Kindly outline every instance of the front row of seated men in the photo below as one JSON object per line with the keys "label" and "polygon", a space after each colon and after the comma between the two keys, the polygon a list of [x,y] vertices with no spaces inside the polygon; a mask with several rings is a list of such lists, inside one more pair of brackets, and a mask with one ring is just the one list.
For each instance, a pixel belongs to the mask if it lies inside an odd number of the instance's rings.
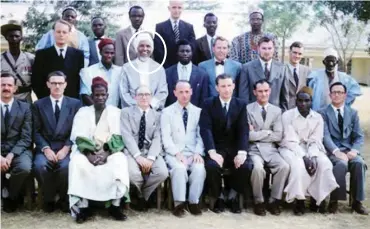
{"label": "front row of seated men", "polygon": [[[351,172],[350,188],[353,201],[352,209],[360,214],[368,214],[367,210],[361,203],[364,199],[364,185],[366,166],[360,154],[364,137],[359,125],[358,112],[345,105],[346,87],[338,82],[330,87],[331,104],[319,114],[311,109],[312,89],[305,87],[297,94],[297,107],[287,111],[281,115],[281,110],[268,102],[271,89],[266,79],[255,83],[253,92],[258,100],[247,106],[243,100],[232,97],[235,86],[231,77],[223,73],[216,78],[216,89],[220,95],[206,100],[201,110],[189,102],[193,90],[187,81],[179,80],[174,90],[177,102],[163,110],[161,115],[149,107],[152,95],[147,86],[141,86],[135,91],[137,105],[121,110],[106,104],[108,93],[107,83],[100,77],[94,78],[91,85],[93,106],[80,108],[79,101],[63,95],[66,84],[66,76],[60,72],[52,72],[48,78],[47,85],[50,90],[50,96],[36,102],[32,111],[30,106],[13,98],[16,89],[14,75],[1,74],[1,152],[2,196],[4,200],[4,211],[11,212],[16,210],[22,188],[30,175],[32,162],[32,134],[36,144],[34,170],[42,191],[45,211],[50,212],[58,205],[63,210],[70,210],[78,223],[84,222],[91,214],[88,201],[102,201],[106,203],[110,215],[117,220],[127,219],[120,207],[121,202],[130,202],[129,191],[130,182],[137,188],[139,200],[137,205],[143,210],[147,201],[156,188],[170,175],[175,206],[173,215],[184,216],[187,201],[190,213],[200,215],[199,199],[206,179],[208,194],[212,201],[211,210],[217,213],[224,211],[226,204],[233,213],[241,213],[237,196],[247,194],[249,181],[251,182],[254,199],[254,212],[258,215],[266,215],[265,202],[270,213],[278,216],[280,201],[286,192],[286,202],[295,202],[294,213],[301,216],[305,211],[304,201],[307,196],[311,196],[310,210],[324,212],[326,205],[324,199],[330,194],[329,211],[335,213],[338,208],[338,201],[346,198],[345,174]],[[265,201],[262,192],[263,181],[266,175],[265,167],[269,168],[273,176],[271,198]],[[190,190],[187,197],[187,182]],[[56,194],[60,200],[55,203]],[[221,184],[224,178],[224,190]]]}

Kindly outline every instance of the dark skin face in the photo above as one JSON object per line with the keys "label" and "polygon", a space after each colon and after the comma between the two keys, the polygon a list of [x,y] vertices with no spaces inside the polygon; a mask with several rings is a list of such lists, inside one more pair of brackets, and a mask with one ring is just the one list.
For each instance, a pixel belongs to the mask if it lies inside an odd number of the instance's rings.
{"label": "dark skin face", "polygon": [[186,65],[192,60],[192,50],[190,45],[180,45],[177,53],[178,59],[181,64]]}
{"label": "dark skin face", "polygon": [[23,38],[22,33],[20,30],[15,30],[11,31],[8,31],[5,38],[8,42],[9,43],[9,47],[19,47],[20,43],[21,42]]}
{"label": "dark skin face", "polygon": [[97,18],[92,21],[92,25],[91,27],[94,34],[97,38],[99,38],[103,36],[104,35],[106,26],[104,20],[100,18]]}
{"label": "dark skin face", "polygon": [[250,15],[250,25],[251,23],[252,32],[256,32],[257,33],[261,32],[263,21],[263,16],[259,13],[254,13]]}
{"label": "dark skin face", "polygon": [[326,71],[329,72],[333,72],[335,69],[336,64],[337,66],[338,61],[336,57],[332,56],[327,56],[323,61],[323,63],[325,66]]}
{"label": "dark skin face", "polygon": [[133,27],[136,29],[139,29],[143,22],[144,18],[145,15],[143,10],[141,9],[139,9],[133,8],[130,13],[129,18]]}
{"label": "dark skin face", "polygon": [[113,44],[108,44],[103,47],[100,53],[102,57],[101,61],[102,61],[103,64],[106,64],[111,65],[115,54],[115,49]]}
{"label": "dark skin face", "polygon": [[204,22],[204,27],[206,28],[207,34],[213,37],[215,34],[218,24],[218,20],[216,16],[207,16]]}
{"label": "dark skin face", "polygon": [[67,21],[73,25],[76,25],[77,23],[77,13],[76,15],[75,11],[71,10],[67,10],[63,13],[62,18],[62,19]]}
{"label": "dark skin face", "polygon": [[297,94],[296,105],[298,109],[298,110],[303,117],[305,117],[309,114],[312,104],[312,99],[310,95],[306,93],[301,92]]}
{"label": "dark skin face", "polygon": [[108,94],[106,88],[102,86],[97,86],[99,87],[95,87],[92,92],[92,99],[94,103],[94,106],[96,110],[101,110],[105,108],[106,100],[107,102]]}

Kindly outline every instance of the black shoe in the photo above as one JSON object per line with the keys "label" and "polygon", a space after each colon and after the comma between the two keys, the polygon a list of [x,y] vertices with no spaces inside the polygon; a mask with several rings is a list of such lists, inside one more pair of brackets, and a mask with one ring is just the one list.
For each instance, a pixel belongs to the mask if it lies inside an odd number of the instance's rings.
{"label": "black shoe", "polygon": [[6,199],[3,199],[4,204],[3,207],[4,212],[9,213],[15,212],[17,210],[18,206],[18,200],[13,200],[9,198],[4,198]]}
{"label": "black shoe", "polygon": [[188,208],[190,213],[193,215],[201,215],[202,213],[202,212],[200,208],[199,204],[188,204]]}
{"label": "black shoe", "polygon": [[142,212],[147,211],[148,207],[148,205],[147,201],[143,198],[139,198],[136,205],[133,205],[133,208],[134,210]]}
{"label": "black shoe", "polygon": [[280,215],[281,213],[281,211],[279,207],[280,205],[278,200],[276,200],[273,202],[268,204],[267,209],[272,215]]}
{"label": "black shoe", "polygon": [[186,204],[182,203],[180,204],[174,208],[173,212],[171,213],[177,217],[183,217],[185,214],[185,205]]}
{"label": "black shoe", "polygon": [[213,209],[210,210],[213,211],[215,213],[220,213],[225,211],[225,203],[223,199],[218,198],[215,203]]}
{"label": "black shoe", "polygon": [[255,214],[260,216],[264,216],[266,215],[266,211],[264,203],[257,203],[259,204],[255,204],[254,207],[254,212]]}
{"label": "black shoe", "polygon": [[230,200],[230,211],[233,213],[240,214],[241,212],[241,211],[239,203],[238,198],[233,198],[235,199]]}
{"label": "black shoe", "polygon": [[124,221],[128,218],[127,217],[121,210],[120,207],[119,207],[112,205],[111,205],[108,210],[109,214],[116,220],[120,221]]}
{"label": "black shoe", "polygon": [[320,205],[319,208],[319,213],[323,214],[327,213],[326,205],[326,201],[324,200],[323,200]]}
{"label": "black shoe", "polygon": [[355,201],[352,205],[352,210],[358,213],[359,214],[363,215],[367,215],[369,214],[367,209],[364,207],[360,201]]}
{"label": "black shoe", "polygon": [[294,207],[294,211],[293,209],[295,215],[300,216],[304,214],[305,212],[305,200],[296,200]]}
{"label": "black shoe", "polygon": [[85,222],[87,220],[88,216],[89,209],[87,208],[80,208],[79,211],[81,212],[77,213],[76,214],[76,223],[81,224]]}
{"label": "black shoe", "polygon": [[328,209],[329,213],[336,214],[338,211],[338,201],[330,201],[329,206],[328,204]]}
{"label": "black shoe", "polygon": [[55,209],[55,203],[53,202],[45,202],[43,205],[43,211],[47,213],[50,213],[54,211]]}
{"label": "black shoe", "polygon": [[311,212],[318,212],[319,208],[316,203],[317,203],[315,199],[311,197],[310,200],[309,208]]}

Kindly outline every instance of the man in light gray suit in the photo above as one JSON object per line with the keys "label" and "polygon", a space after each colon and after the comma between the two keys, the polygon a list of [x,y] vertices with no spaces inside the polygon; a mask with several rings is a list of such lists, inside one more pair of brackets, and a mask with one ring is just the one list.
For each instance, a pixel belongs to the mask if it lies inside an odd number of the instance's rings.
{"label": "man in light gray suit", "polygon": [[332,103],[319,112],[322,114],[325,123],[324,134],[324,145],[327,151],[329,158],[333,164],[333,172],[339,187],[332,192],[330,197],[329,212],[336,213],[338,208],[338,200],[346,200],[346,173],[350,171],[350,188],[353,201],[352,204],[352,209],[358,213],[364,215],[368,215],[368,211],[361,203],[365,198],[365,174],[367,167],[360,153],[362,147],[364,143],[364,135],[361,129],[357,111],[348,106],[345,105],[347,90],[346,86],[340,82],[336,82],[330,86],[330,96]]}
{"label": "man in light gray suit", "polygon": [[270,83],[271,89],[271,95],[269,101],[272,105],[279,106],[284,112],[288,107],[288,88],[286,82],[286,77],[284,74],[284,65],[281,63],[273,59],[274,49],[274,45],[273,41],[268,37],[263,36],[258,43],[259,58],[255,60],[249,62],[243,65],[241,72],[239,81],[237,81],[238,93],[238,97],[246,101],[248,104],[256,101],[256,97],[253,93],[253,86],[258,80],[262,79],[266,79]]}
{"label": "man in light gray suit", "polygon": [[124,151],[127,156],[130,182],[139,190],[139,199],[137,209],[143,211],[146,207],[146,202],[152,193],[168,176],[168,172],[162,153],[162,149],[160,127],[160,114],[150,108],[150,103],[152,96],[150,89],[146,86],[140,86],[136,91],[136,97],[137,105],[122,109],[121,118],[121,132],[125,147]]}
{"label": "man in light gray suit", "polygon": [[307,78],[311,71],[307,66],[300,64],[301,58],[302,60],[304,48],[301,42],[296,41],[292,43],[290,47],[289,58],[289,63],[285,67],[285,72],[284,74],[286,78],[286,82],[288,85],[289,94],[288,109],[295,108],[296,106],[296,95],[302,87],[306,86],[307,82]]}
{"label": "man in light gray suit", "polygon": [[[189,182],[189,210],[192,215],[199,215],[202,213],[199,205],[199,198],[203,190],[203,186],[206,176],[203,157],[204,155],[204,147],[202,139],[200,135],[200,130],[198,125],[201,109],[190,103],[190,99],[192,94],[192,89],[190,83],[185,80],[179,80],[176,84],[174,94],[178,101],[164,109],[161,118],[161,131],[164,147],[166,154],[165,158],[169,168],[171,179],[173,196],[175,203],[175,208],[173,212],[175,216],[180,217],[185,214],[185,208],[186,192],[187,188],[186,183]],[[188,170],[190,173],[188,176]]]}
{"label": "man in light gray suit", "polygon": [[257,99],[257,101],[247,105],[248,121],[250,127],[249,138],[250,143],[248,152],[253,162],[254,166],[252,172],[251,179],[255,204],[254,209],[255,214],[260,215],[266,215],[264,204],[264,198],[262,190],[266,173],[264,169],[264,163],[271,169],[272,174],[274,174],[271,196],[269,200],[268,209],[272,215],[280,215],[279,202],[281,199],[286,181],[289,174],[289,166],[280,155],[277,148],[277,143],[281,142],[283,131],[281,113],[281,109],[278,107],[269,103],[269,99],[271,91],[269,83],[265,78],[255,83],[253,92]]}

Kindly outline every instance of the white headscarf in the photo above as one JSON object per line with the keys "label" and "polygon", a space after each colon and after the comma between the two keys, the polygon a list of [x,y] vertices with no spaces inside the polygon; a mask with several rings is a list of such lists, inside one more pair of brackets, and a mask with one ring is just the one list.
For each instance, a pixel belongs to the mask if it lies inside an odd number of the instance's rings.
{"label": "white headscarf", "polygon": [[140,43],[140,42],[144,41],[148,41],[150,45],[152,48],[153,51],[154,49],[153,35],[151,33],[147,32],[143,32],[143,33],[138,34],[136,38],[135,39],[135,45],[136,51],[138,47]]}
{"label": "white headscarf", "polygon": [[338,53],[335,49],[331,48],[329,48],[325,50],[324,53],[324,58],[326,58],[328,56],[333,56],[337,58],[338,60]]}

